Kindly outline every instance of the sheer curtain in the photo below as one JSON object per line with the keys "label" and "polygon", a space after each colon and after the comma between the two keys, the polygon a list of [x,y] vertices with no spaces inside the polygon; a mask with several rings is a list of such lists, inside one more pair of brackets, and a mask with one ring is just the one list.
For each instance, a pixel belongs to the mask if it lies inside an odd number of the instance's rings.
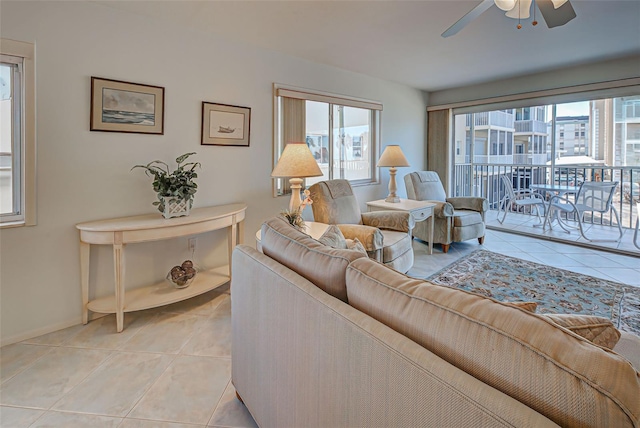
{"label": "sheer curtain", "polygon": [[451,196],[450,190],[453,177],[452,164],[452,148],[450,142],[450,137],[451,109],[438,110],[428,111],[427,126],[427,169],[438,173],[447,195]]}

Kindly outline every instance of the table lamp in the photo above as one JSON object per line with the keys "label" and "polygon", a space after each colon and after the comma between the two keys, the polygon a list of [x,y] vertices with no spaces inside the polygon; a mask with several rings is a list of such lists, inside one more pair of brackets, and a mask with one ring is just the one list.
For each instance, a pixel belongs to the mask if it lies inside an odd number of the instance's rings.
{"label": "table lamp", "polygon": [[271,178],[282,178],[289,177],[289,181],[292,192],[289,207],[289,212],[297,211],[302,202],[300,195],[302,186],[303,178],[308,177],[323,176],[322,172],[306,143],[304,142],[291,142],[286,145],[284,150],[271,174]]}
{"label": "table lamp", "polygon": [[378,161],[378,167],[390,167],[389,195],[385,200],[386,202],[399,203],[400,199],[396,194],[397,189],[395,177],[397,172],[396,167],[406,167],[410,166],[399,145],[388,145],[383,152]]}

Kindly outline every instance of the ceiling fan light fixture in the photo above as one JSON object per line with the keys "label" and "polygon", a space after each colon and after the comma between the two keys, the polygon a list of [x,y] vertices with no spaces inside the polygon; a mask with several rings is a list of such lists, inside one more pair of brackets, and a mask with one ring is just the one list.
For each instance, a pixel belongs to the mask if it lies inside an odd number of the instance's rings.
{"label": "ceiling fan light fixture", "polygon": [[532,0],[516,0],[516,6],[504,14],[508,17],[516,19],[526,19],[530,17],[530,12]]}
{"label": "ceiling fan light fixture", "polygon": [[555,10],[556,9],[557,9],[563,5],[568,1],[566,0],[551,0]]}
{"label": "ceiling fan light fixture", "polygon": [[500,9],[504,11],[509,11],[513,9],[516,5],[516,0],[494,0],[495,5]]}

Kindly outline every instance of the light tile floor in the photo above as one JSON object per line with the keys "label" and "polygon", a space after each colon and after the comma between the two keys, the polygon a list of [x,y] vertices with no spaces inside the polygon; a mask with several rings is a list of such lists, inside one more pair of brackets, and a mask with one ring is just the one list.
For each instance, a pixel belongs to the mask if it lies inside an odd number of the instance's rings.
{"label": "light tile floor", "polygon": [[[229,291],[227,286],[186,301],[163,307],[125,315],[125,330],[121,333],[115,333],[115,318],[111,316],[4,347],[0,349],[0,427],[70,427],[176,428],[215,426],[220,427],[253,427],[255,423],[242,403],[237,400],[231,381],[231,324]],[[479,248],[631,285],[640,286],[640,258],[601,251],[488,229],[484,245],[480,246],[476,240],[453,244],[446,255],[437,244],[432,255],[427,255],[427,245],[414,239],[415,263],[409,274],[416,277],[427,277],[463,256]]]}
{"label": "light tile floor", "polygon": [[255,423],[242,403],[236,398],[231,379],[231,324],[229,287],[225,286],[186,301],[167,306],[125,315],[125,330],[121,333],[115,333],[115,316],[107,316],[93,321],[85,326],[80,325],[0,348],[0,427],[112,427],[135,428],[254,427]]}

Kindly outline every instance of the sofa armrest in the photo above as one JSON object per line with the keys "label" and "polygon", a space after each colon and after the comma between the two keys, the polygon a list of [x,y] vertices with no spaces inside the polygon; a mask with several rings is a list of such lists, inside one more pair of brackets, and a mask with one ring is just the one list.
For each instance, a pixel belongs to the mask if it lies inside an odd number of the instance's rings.
{"label": "sofa armrest", "polygon": [[488,202],[486,198],[478,197],[453,197],[447,198],[447,202],[449,202],[456,209],[465,209],[479,212],[483,214],[489,210],[489,206]]}
{"label": "sofa armrest", "polygon": [[613,350],[627,359],[636,370],[640,372],[640,337],[628,332],[620,331],[621,337]]}
{"label": "sofa armrest", "polygon": [[346,239],[353,239],[357,238],[363,245],[368,252],[374,252],[383,248],[383,236],[381,232],[377,227],[355,224],[337,224],[338,227]]}
{"label": "sofa armrest", "polygon": [[415,226],[415,221],[409,212],[407,212],[386,210],[388,211],[383,211],[367,212],[362,214],[362,218],[363,224],[381,229],[391,230],[409,233]]}

